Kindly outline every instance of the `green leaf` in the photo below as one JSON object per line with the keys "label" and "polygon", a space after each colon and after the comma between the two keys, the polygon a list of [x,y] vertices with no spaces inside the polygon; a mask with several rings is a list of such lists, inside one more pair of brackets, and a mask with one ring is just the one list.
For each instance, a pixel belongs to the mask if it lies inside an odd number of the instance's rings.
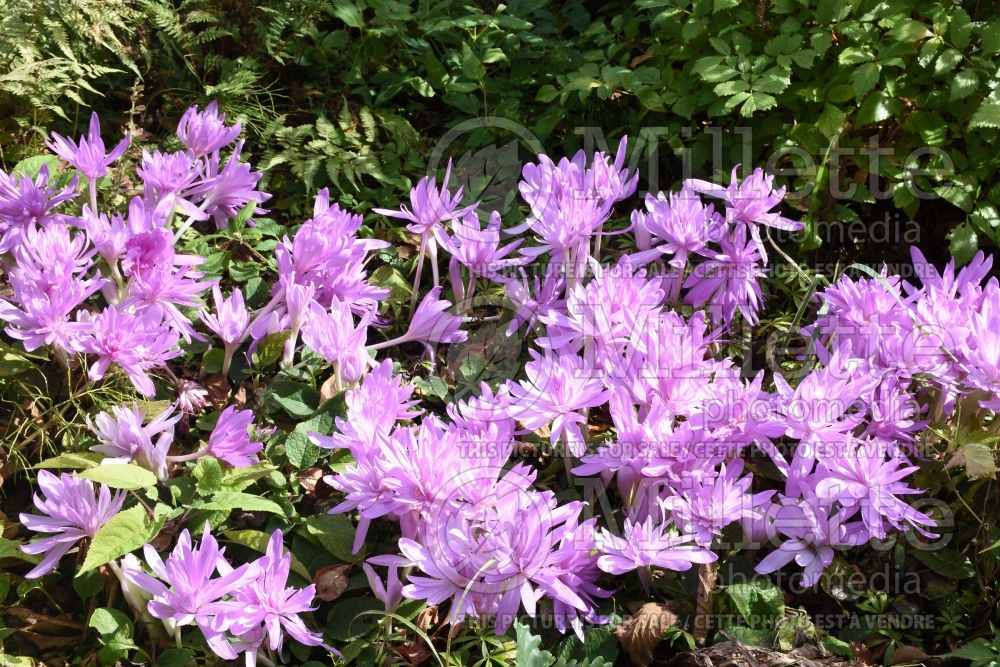
{"label": "green leaf", "polygon": [[258,368],[265,368],[274,364],[282,357],[284,345],[291,333],[289,329],[285,331],[279,332],[267,335],[261,342],[253,356],[253,365]]}
{"label": "green leaf", "polygon": [[757,111],[769,109],[777,105],[776,98],[769,94],[754,92],[743,104],[740,109],[740,114],[747,118]]}
{"label": "green leaf", "polygon": [[[246,530],[234,530],[224,531],[225,537],[231,541],[251,549],[260,553],[265,553],[270,539],[270,535],[261,531],[248,529]],[[289,552],[291,556],[291,570],[295,572],[308,581],[311,581],[312,577],[309,571],[301,561],[296,557],[294,553]]]}
{"label": "green leaf", "polygon": [[363,613],[371,611],[384,612],[384,604],[373,597],[355,597],[338,601],[330,610],[327,616],[328,621],[324,634],[329,638],[339,642],[347,642],[365,636],[377,627],[379,622],[379,615]]}
{"label": "green leaf", "polygon": [[957,648],[956,650],[946,654],[941,657],[954,657],[974,661],[992,661],[997,660],[1000,656],[989,641],[983,638],[978,638]]}
{"label": "green leaf", "polygon": [[983,25],[981,36],[981,48],[985,55],[992,55],[1000,53],[1000,18],[996,18],[984,24]]}
{"label": "green leaf", "polygon": [[[969,262],[978,250],[978,240],[976,232],[971,225],[964,223],[948,233],[950,255],[954,257],[959,267]],[[984,453],[970,450],[966,453],[972,462],[974,470],[979,470],[980,466],[977,462]]]}
{"label": "green leaf", "polygon": [[194,658],[194,650],[187,648],[171,648],[162,652],[159,656],[156,663],[156,667],[186,667]]}
{"label": "green leaf", "polygon": [[284,515],[284,511],[280,505],[275,502],[253,494],[234,491],[224,490],[215,494],[210,501],[203,503],[194,503],[191,509],[225,511],[239,509],[247,512],[262,511],[280,515]]}
{"label": "green leaf", "polygon": [[364,546],[360,549],[358,554],[351,553],[356,530],[352,522],[343,514],[320,514],[306,518],[304,529],[305,534],[317,542],[328,552],[340,561],[347,562],[358,562],[364,558],[365,554]]}
{"label": "green leaf", "polygon": [[241,491],[260,479],[268,475],[277,468],[268,462],[261,462],[249,467],[231,468],[225,470],[221,484],[226,489],[234,491]]}
{"label": "green leaf", "polygon": [[918,549],[911,550],[912,555],[921,563],[932,570],[938,575],[950,579],[969,579],[975,577],[975,568],[968,557],[954,549],[944,548],[933,550]]}
{"label": "green leaf", "polygon": [[271,384],[265,395],[265,400],[283,410],[292,417],[304,418],[311,416],[318,406],[320,397],[319,392],[310,386],[290,380],[278,380]]}
{"label": "green leaf", "polygon": [[969,16],[961,6],[955,6],[949,9],[951,16],[948,28],[948,36],[953,45],[959,49],[965,49],[968,45],[971,37],[973,26],[972,22]]}
{"label": "green leaf", "polygon": [[867,62],[855,68],[850,77],[850,79],[855,98],[860,100],[877,85],[880,77],[881,67],[878,63],[872,62]]}
{"label": "green leaf", "polygon": [[104,455],[96,452],[87,452],[83,453],[66,453],[44,460],[32,467],[39,469],[85,469],[94,467],[100,465],[100,461],[104,458]]}
{"label": "green leaf", "polygon": [[968,127],[981,128],[979,127],[1000,128],[1000,104],[992,103],[987,102],[980,106],[970,119]]}
{"label": "green leaf", "polygon": [[963,99],[975,93],[978,89],[979,85],[979,81],[977,73],[969,68],[955,73],[951,81],[949,93],[949,101]]}
{"label": "green leaf", "polygon": [[99,528],[91,543],[84,561],[77,576],[140,548],[151,540],[159,530],[159,526],[149,521],[145,508],[137,505],[120,512]]}
{"label": "green leaf", "polygon": [[933,35],[930,29],[924,24],[916,20],[905,20],[899,24],[892,30],[890,31],[890,35],[899,41],[910,42],[921,40]]}
{"label": "green leaf", "polygon": [[775,621],[783,616],[785,608],[783,596],[779,588],[768,582],[755,582],[735,584],[725,588],[727,594],[745,621],[753,628],[773,628]]}
{"label": "green leaf", "polygon": [[307,433],[301,429],[301,423],[295,430],[288,434],[285,443],[285,449],[289,462],[293,464],[297,469],[307,468],[315,464],[319,459],[321,452],[320,448],[312,442]]}
{"label": "green leaf", "polygon": [[846,658],[853,661],[856,657],[853,649],[849,643],[831,635],[827,635],[822,638],[821,642],[826,649],[835,655]]}
{"label": "green leaf", "polygon": [[199,458],[193,469],[192,473],[197,482],[196,487],[198,494],[205,496],[210,496],[216,492],[221,488],[223,476],[223,470],[218,460],[211,456],[204,456]]}
{"label": "green leaf", "polygon": [[978,183],[970,176],[959,174],[953,178],[950,182],[935,188],[934,192],[948,202],[967,213],[971,211],[978,197],[979,189]]}
{"label": "green leaf", "polygon": [[119,489],[132,490],[154,486],[157,482],[157,478],[152,472],[134,464],[105,464],[79,472],[76,476],[84,479],[103,484],[111,488]]}
{"label": "green leaf", "polygon": [[867,96],[858,111],[856,118],[856,123],[860,126],[874,124],[885,120],[900,110],[901,106],[899,101],[891,97],[883,91],[874,91]]}
{"label": "green leaf", "polygon": [[104,640],[114,639],[131,641],[132,633],[132,624],[128,617],[119,610],[108,608],[96,608],[88,621],[88,627],[94,628]]}
{"label": "green leaf", "polygon": [[364,27],[364,21],[361,9],[356,4],[349,2],[337,2],[332,4],[332,8],[331,13],[342,21],[348,26],[352,28],[360,29]]}
{"label": "green leaf", "polygon": [[518,667],[547,667],[553,663],[555,659],[551,653],[541,648],[541,637],[532,634],[529,627],[523,624],[519,620],[515,620],[513,624],[515,629],[517,641],[515,663]]}
{"label": "green leaf", "polygon": [[817,121],[817,127],[824,136],[831,139],[841,134],[843,130],[846,119],[846,114],[832,104],[825,104],[823,109]]}
{"label": "green leaf", "polygon": [[29,157],[17,163],[11,171],[11,175],[22,175],[34,179],[38,176],[43,166],[47,166],[50,177],[58,170],[60,163],[58,156],[49,154]]}

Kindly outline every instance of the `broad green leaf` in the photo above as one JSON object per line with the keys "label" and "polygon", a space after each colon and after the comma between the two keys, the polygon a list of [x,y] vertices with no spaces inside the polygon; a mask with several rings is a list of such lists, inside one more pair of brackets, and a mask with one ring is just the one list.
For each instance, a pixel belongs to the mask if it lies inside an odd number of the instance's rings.
{"label": "broad green leaf", "polygon": [[133,464],[105,464],[95,467],[89,468],[81,472],[77,473],[77,477],[103,484],[111,488],[133,490],[152,486],[157,483],[156,475],[149,470]]}
{"label": "broad green leaf", "polygon": [[124,613],[115,609],[107,608],[96,608],[88,621],[88,626],[95,629],[104,640],[115,639],[122,641],[131,641],[132,633],[132,623]]}
{"label": "broad green leaf", "polygon": [[91,543],[84,561],[77,576],[140,548],[152,539],[158,531],[158,526],[148,520],[146,510],[138,505],[122,511],[114,516],[97,531]]}
{"label": "broad green leaf", "polygon": [[880,77],[881,67],[878,63],[872,62],[867,62],[855,68],[850,77],[851,84],[856,99],[860,100],[869,92],[874,89],[878,82]]}
{"label": "broad green leaf", "polygon": [[295,430],[288,434],[285,443],[285,449],[289,462],[299,469],[310,467],[318,461],[321,453],[321,449],[311,441],[307,433],[301,429],[301,423]]}
{"label": "broad green leaf", "polygon": [[932,570],[938,575],[952,580],[969,579],[975,577],[975,568],[968,557],[954,549],[948,548],[943,548],[932,550],[925,550],[917,548],[909,552],[921,563]]}
{"label": "broad green leaf", "polygon": [[221,485],[232,491],[241,491],[260,479],[269,475],[272,471],[276,470],[275,466],[265,462],[262,462],[249,467],[235,468],[225,469]]}
{"label": "broad green leaf", "polygon": [[265,395],[265,400],[281,409],[292,417],[305,418],[313,414],[319,404],[319,392],[310,386],[290,380],[278,380],[271,384]]}
{"label": "broad green leaf", "polygon": [[757,628],[761,627],[772,628],[775,620],[783,617],[785,608],[783,596],[779,588],[768,582],[756,582],[735,584],[725,588],[726,592],[739,612],[750,626]]}
{"label": "broad green leaf", "polygon": [[94,467],[100,465],[100,461],[104,458],[104,455],[96,452],[86,452],[82,453],[66,453],[42,461],[33,467],[37,469],[85,469]]}
{"label": "broad green leaf", "polygon": [[193,469],[192,474],[197,481],[196,488],[199,494],[205,496],[210,496],[216,492],[221,488],[223,476],[222,468],[219,461],[211,456],[204,456],[199,458]]}
{"label": "broad green leaf", "polygon": [[355,537],[356,529],[352,522],[344,514],[319,514],[306,518],[304,529],[305,534],[317,542],[332,555],[339,560],[346,562],[358,562],[364,558],[365,550],[363,546],[356,555],[352,553],[352,548]]}
{"label": "broad green leaf", "polygon": [[283,515],[284,511],[280,505],[272,501],[253,494],[241,492],[224,490],[217,493],[208,502],[192,504],[192,509],[207,510],[242,510],[248,512],[260,511]]}
{"label": "broad green leaf", "polygon": [[337,2],[332,5],[331,13],[352,28],[360,29],[364,27],[364,21],[361,8],[352,2]]}

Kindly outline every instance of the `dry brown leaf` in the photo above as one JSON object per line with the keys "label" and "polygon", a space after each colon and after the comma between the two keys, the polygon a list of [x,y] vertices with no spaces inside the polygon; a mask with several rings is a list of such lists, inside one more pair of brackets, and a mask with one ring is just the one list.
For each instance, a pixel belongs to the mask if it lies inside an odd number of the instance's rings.
{"label": "dry brown leaf", "polygon": [[352,566],[348,564],[337,564],[320,568],[314,575],[313,582],[316,586],[316,595],[325,602],[329,602],[338,598],[346,591],[349,583],[348,574]]}
{"label": "dry brown leaf", "polygon": [[318,482],[323,476],[323,470],[318,467],[311,467],[299,471],[298,476],[299,481],[304,490],[307,495],[314,495]]}
{"label": "dry brown leaf", "polygon": [[207,399],[213,406],[221,408],[228,403],[231,391],[231,387],[226,377],[221,374],[212,374],[204,378],[203,386],[207,393]]}
{"label": "dry brown leaf", "polygon": [[644,53],[634,57],[630,60],[629,65],[629,69],[635,69],[639,65],[653,57],[653,53],[651,49],[647,49]]}
{"label": "dry brown leaf", "polygon": [[336,375],[332,375],[320,386],[320,402],[321,404],[337,395],[339,392],[336,386]]}
{"label": "dry brown leaf", "polygon": [[660,642],[664,633],[677,621],[677,616],[664,604],[649,602],[638,607],[628,619],[617,627],[615,631],[616,637],[634,664],[640,667],[648,667],[653,661],[653,651]]}
{"label": "dry brown leaf", "polygon": [[929,656],[926,652],[919,648],[911,645],[901,645],[893,652],[890,663],[891,665],[912,664],[920,664],[925,662]]}
{"label": "dry brown leaf", "polygon": [[403,645],[396,647],[396,652],[402,657],[411,665],[415,667],[427,661],[432,655],[430,649],[423,641]]}
{"label": "dry brown leaf", "polygon": [[415,617],[414,625],[425,632],[438,623],[438,610],[436,606],[427,606]]}

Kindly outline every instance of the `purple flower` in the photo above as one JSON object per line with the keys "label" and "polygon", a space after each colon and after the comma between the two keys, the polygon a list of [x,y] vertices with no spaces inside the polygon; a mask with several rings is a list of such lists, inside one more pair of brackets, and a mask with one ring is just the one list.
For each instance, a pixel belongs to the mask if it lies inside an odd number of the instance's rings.
{"label": "purple flower", "polygon": [[723,220],[714,211],[713,205],[705,206],[695,191],[684,187],[679,193],[659,193],[655,196],[647,194],[645,204],[648,214],[639,214],[635,228],[636,240],[642,240],[641,249],[652,246],[651,240],[643,240],[643,234],[662,239],[665,243],[657,248],[660,252],[671,254],[670,265],[681,269],[686,265],[689,255],[702,252],[708,242],[719,240],[724,232]]}
{"label": "purple flower", "polygon": [[209,439],[207,450],[203,452],[225,462],[234,467],[249,467],[258,462],[256,455],[263,449],[263,443],[251,441],[249,432],[255,416],[251,410],[238,410],[231,405],[221,413]]}
{"label": "purple flower", "polygon": [[698,308],[708,304],[708,310],[713,322],[731,326],[735,311],[739,311],[750,326],[757,323],[757,312],[764,299],[758,279],[765,275],[762,265],[762,257],[757,244],[746,238],[746,228],[737,226],[731,237],[720,239],[720,252],[713,254],[710,259],[697,265],[682,286],[688,290],[684,301]]}
{"label": "purple flower", "polygon": [[136,173],[143,181],[145,198],[152,202],[177,195],[194,184],[200,174],[202,165],[186,152],[162,153],[158,150],[151,153],[144,149],[140,166],[136,168]]}
{"label": "purple flower", "polygon": [[747,224],[757,224],[790,231],[798,231],[804,227],[803,223],[783,217],[772,209],[780,204],[785,194],[785,188],[773,189],[773,176],[768,175],[761,169],[757,168],[748,177],[741,181],[737,178],[738,164],[732,170],[730,185],[724,186],[697,179],[686,180],[683,187],[711,196],[724,199],[726,207],[726,216],[729,221]]}
{"label": "purple flower", "polygon": [[505,285],[505,294],[512,304],[514,312],[513,317],[506,331],[506,335],[510,336],[524,324],[529,330],[544,316],[563,307],[563,301],[560,297],[564,289],[565,283],[561,276],[553,272],[547,272],[542,279],[537,274],[533,278],[533,282],[529,282],[525,271],[521,268],[520,279],[509,279]]}
{"label": "purple flower", "polygon": [[[520,239],[500,247],[501,218],[497,211],[493,211],[485,228],[481,226],[478,215],[475,211],[470,211],[452,220],[451,227],[452,235],[441,233],[441,244],[452,256],[449,267],[452,284],[460,301],[471,297],[477,276],[496,279],[498,273],[507,268],[524,262],[521,258],[506,257],[522,243]],[[470,283],[467,289],[461,279],[460,266],[465,266],[470,275]]]}
{"label": "purple flower", "polygon": [[0,171],[0,254],[9,252],[17,247],[26,228],[34,224],[47,225],[66,221],[67,216],[52,212],[59,205],[76,197],[76,189],[78,182],[78,176],[74,175],[73,180],[61,190],[50,184],[48,165],[43,165],[34,181],[28,175],[10,176]]}
{"label": "purple flower", "polygon": [[[154,576],[134,568],[125,568],[124,576],[152,596],[148,604],[148,611],[153,617],[171,622],[178,627],[191,624],[198,626],[211,649],[223,659],[236,659],[237,655],[225,637],[226,626],[232,622],[225,617],[230,608],[222,599],[258,577],[257,570],[245,564],[233,570],[224,559],[224,551],[210,533],[207,525],[198,548],[194,548],[189,530],[183,530],[172,552],[164,562],[155,548],[147,544],[144,548],[145,558]],[[215,577],[217,570],[221,576]]]}
{"label": "purple flower", "polygon": [[244,340],[250,321],[250,315],[245,306],[242,291],[238,288],[234,288],[229,298],[225,300],[217,284],[212,287],[215,306],[215,314],[210,314],[203,309],[200,313],[200,317],[210,330],[222,340],[225,349],[223,365],[221,371],[224,376],[228,374],[232,358],[234,352]]}
{"label": "purple flower", "polygon": [[572,354],[553,355],[549,353],[542,355],[531,349],[533,359],[525,365],[526,380],[511,385],[510,391],[512,399],[510,414],[530,430],[536,430],[551,422],[550,442],[554,446],[563,438],[570,453],[580,456],[584,449],[584,437],[579,427],[587,421],[579,411],[588,408],[595,408],[607,402],[611,392],[605,390],[603,382],[597,370],[580,356]]}
{"label": "purple flower", "polygon": [[705,547],[710,547],[715,537],[720,536],[725,527],[744,518],[756,516],[754,508],[760,506],[773,495],[774,491],[765,491],[754,495],[748,492],[752,479],[750,474],[740,478],[743,468],[742,460],[738,459],[727,465],[723,463],[717,475],[710,479],[687,478],[677,493],[663,500],[661,506],[664,512],[669,511],[671,519],[683,533],[692,535],[696,543]]}
{"label": "purple flower", "polygon": [[691,535],[672,535],[667,532],[667,524],[661,523],[651,514],[639,523],[629,518],[625,519],[622,537],[617,536],[603,529],[598,533],[597,544],[600,554],[597,563],[601,570],[618,576],[637,569],[641,582],[648,591],[651,587],[652,581],[649,571],[651,566],[678,571],[689,570],[694,563],[710,563],[717,560],[716,554],[693,543]]}
{"label": "purple flower", "polygon": [[102,177],[107,173],[107,167],[123,155],[128,147],[130,138],[127,134],[110,152],[105,153],[105,146],[100,134],[100,124],[98,116],[95,111],[91,117],[89,125],[88,134],[80,137],[78,144],[56,133],[52,133],[51,139],[45,143],[51,150],[93,181]]}
{"label": "purple flower", "polygon": [[[199,206],[202,211],[214,219],[218,229],[225,228],[233,217],[249,202],[253,201],[259,204],[270,198],[269,194],[261,192],[256,189],[262,175],[253,171],[248,163],[240,162],[240,154],[243,146],[242,141],[237,143],[226,163],[220,171],[220,158],[217,152],[206,158],[207,163],[204,178],[185,192],[186,198],[200,202]],[[265,210],[257,207],[254,212],[261,215]]]}
{"label": "purple flower", "polygon": [[230,127],[225,124],[226,116],[218,111],[218,104],[213,99],[202,112],[196,105],[186,110],[178,123],[177,134],[181,141],[191,152],[196,157],[204,156],[219,150],[229,144],[237,138],[242,130],[239,121]]}
{"label": "purple flower", "polygon": [[[167,455],[173,441],[174,426],[182,415],[173,416],[173,405],[145,424],[148,414],[135,403],[130,408],[124,405],[111,407],[111,413],[103,412],[95,416],[93,424],[88,417],[88,425],[100,443],[90,448],[109,457],[101,463],[134,463],[154,472],[161,481],[167,478]],[[159,435],[154,444],[154,438]]]}
{"label": "purple flower", "polygon": [[467,340],[467,332],[461,330],[462,318],[446,312],[452,305],[450,301],[439,299],[441,288],[436,286],[430,290],[421,301],[412,315],[409,326],[405,334],[397,338],[370,346],[371,350],[379,350],[406,342],[421,342],[425,344],[438,343],[458,343]]}
{"label": "purple flower", "polygon": [[90,368],[88,377],[95,381],[103,378],[110,366],[114,364],[122,368],[138,391],[149,398],[155,396],[155,386],[146,371],[154,368],[164,366],[168,360],[177,357],[181,353],[177,346],[179,335],[163,321],[161,312],[147,308],[137,312],[114,306],[110,306],[97,315],[83,314],[80,324],[86,327],[88,334],[80,343],[81,350],[99,357]]}
{"label": "purple flower", "polygon": [[[307,646],[323,645],[321,634],[307,629],[299,614],[313,610],[312,601],[315,595],[315,587],[312,583],[302,589],[287,586],[291,563],[291,555],[284,552],[282,531],[276,530],[271,534],[265,555],[254,563],[251,571],[257,575],[233,591],[233,601],[225,604],[229,631],[234,634],[246,653],[247,665],[251,667],[256,664],[256,650],[267,639],[268,648],[273,651],[281,651],[286,635]],[[220,572],[233,569],[221,561]]]}
{"label": "purple flower", "polygon": [[373,593],[378,600],[382,601],[385,606],[386,611],[392,612],[397,609],[402,600],[403,594],[403,587],[398,574],[399,566],[398,559],[394,557],[388,564],[389,570],[385,583],[380,579],[370,563],[382,564],[384,557],[375,557],[361,564]]}
{"label": "purple flower", "polygon": [[343,384],[352,385],[359,381],[366,370],[371,360],[366,348],[368,329],[373,313],[368,313],[356,326],[353,313],[347,305],[336,301],[327,312],[317,305],[312,309],[302,329],[302,339],[306,346],[321,356],[329,363],[334,364],[337,389],[341,389]]}
{"label": "purple flower", "polygon": [[917,494],[921,491],[908,486],[903,480],[920,468],[909,464],[900,456],[891,456],[887,443],[871,440],[867,441],[852,441],[837,449],[835,454],[823,457],[819,464],[814,485],[816,496],[826,503],[840,503],[847,519],[859,512],[863,524],[872,537],[883,540],[888,534],[887,526],[902,531],[907,523],[922,535],[933,537],[924,527],[932,527],[936,524],[929,516],[910,507],[900,496]]}
{"label": "purple flower", "polygon": [[177,406],[183,414],[196,414],[202,410],[209,402],[208,397],[208,391],[198,383],[185,378],[178,378],[174,386],[178,390]]}
{"label": "purple flower", "polygon": [[434,230],[442,222],[461,216],[474,209],[475,205],[459,209],[463,188],[459,187],[453,196],[448,189],[448,183],[450,179],[452,164],[450,159],[440,189],[434,176],[425,176],[410,190],[410,208],[401,205],[399,210],[372,208],[373,212],[390,217],[409,221],[408,230],[416,234],[423,235]]}
{"label": "purple flower", "polygon": [[93,537],[101,526],[120,511],[126,495],[122,490],[113,494],[105,485],[99,485],[96,493],[92,482],[64,473],[58,477],[46,470],[39,470],[37,477],[38,485],[44,497],[37,494],[33,497],[35,506],[42,515],[20,513],[20,520],[25,529],[53,535],[22,546],[22,551],[30,555],[45,554],[41,562],[26,575],[28,579],[41,577],[54,569],[61,558],[81,539]]}

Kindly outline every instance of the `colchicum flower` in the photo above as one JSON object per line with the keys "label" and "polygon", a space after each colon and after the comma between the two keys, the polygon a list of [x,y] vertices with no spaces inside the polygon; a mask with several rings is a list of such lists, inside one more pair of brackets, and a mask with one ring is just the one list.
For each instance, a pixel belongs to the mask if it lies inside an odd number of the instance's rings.
{"label": "colchicum flower", "polygon": [[34,505],[41,514],[20,514],[20,521],[26,529],[52,535],[20,547],[23,552],[32,555],[44,554],[42,560],[25,576],[30,579],[40,577],[52,571],[65,554],[82,539],[93,537],[101,526],[121,510],[125,497],[125,491],[112,492],[105,485],[98,485],[96,492],[93,482],[63,472],[59,477],[44,469],[38,472],[37,482],[42,495],[35,494]]}

